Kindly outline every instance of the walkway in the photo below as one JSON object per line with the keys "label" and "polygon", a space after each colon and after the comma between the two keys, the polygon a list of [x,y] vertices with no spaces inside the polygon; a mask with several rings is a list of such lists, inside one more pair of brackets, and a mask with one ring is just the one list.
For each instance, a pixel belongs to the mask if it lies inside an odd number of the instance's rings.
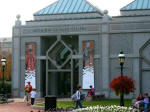
{"label": "walkway", "polygon": [[[27,103],[23,102],[23,99],[17,98],[16,99],[12,99],[15,101],[7,104],[8,103],[2,104],[0,104],[0,112],[31,112],[31,111],[35,112],[39,112],[39,111],[40,110],[34,109],[33,108],[31,105],[27,105]],[[42,112],[44,111],[40,111],[41,112]]]}
{"label": "walkway", "polygon": [[[13,98],[15,99],[11,99],[9,100],[13,100],[15,101],[10,103],[6,104],[8,103],[0,104],[0,112],[31,112],[31,111],[35,112],[39,112],[39,110],[34,108],[30,105],[26,105],[28,104],[25,102],[23,102],[23,98]],[[57,101],[71,101],[71,99],[69,98],[58,98]],[[45,100],[43,99],[36,99],[36,102],[35,103],[43,102]],[[40,110],[40,112],[45,112],[42,110]]]}

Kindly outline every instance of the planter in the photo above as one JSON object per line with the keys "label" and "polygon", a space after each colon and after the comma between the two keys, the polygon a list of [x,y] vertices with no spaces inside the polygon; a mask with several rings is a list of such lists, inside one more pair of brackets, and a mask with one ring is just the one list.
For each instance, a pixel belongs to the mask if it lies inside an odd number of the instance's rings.
{"label": "planter", "polygon": [[93,97],[91,96],[87,96],[86,99],[86,101],[92,101],[93,99]]}

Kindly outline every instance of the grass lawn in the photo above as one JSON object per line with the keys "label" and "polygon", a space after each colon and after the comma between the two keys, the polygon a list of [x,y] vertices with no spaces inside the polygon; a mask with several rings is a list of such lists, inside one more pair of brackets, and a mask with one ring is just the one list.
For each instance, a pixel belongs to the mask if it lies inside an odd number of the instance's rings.
{"label": "grass lawn", "polygon": [[[83,107],[95,106],[100,105],[120,105],[120,99],[104,99],[106,100],[94,101],[82,101],[82,103]],[[57,108],[61,108],[61,107],[65,108],[70,107],[75,107],[75,102],[71,101],[57,101]],[[131,99],[125,99],[124,102],[126,107],[129,107],[131,104]],[[44,104],[38,104],[36,105],[43,106],[44,106]]]}

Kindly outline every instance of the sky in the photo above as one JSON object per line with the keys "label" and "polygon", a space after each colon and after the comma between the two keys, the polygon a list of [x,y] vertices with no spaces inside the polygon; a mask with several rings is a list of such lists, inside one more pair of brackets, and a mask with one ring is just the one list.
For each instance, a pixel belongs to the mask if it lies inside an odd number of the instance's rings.
{"label": "sky", "polygon": [[[33,14],[41,9],[45,8],[45,7],[58,0],[1,0],[0,5],[0,38],[11,38],[12,36],[12,27],[14,26],[16,19],[16,15],[21,15],[20,21],[21,19],[23,26],[25,23],[25,21],[33,20]],[[94,6],[98,8],[103,11],[106,10],[108,10],[108,14],[111,16],[116,16],[120,15],[120,9],[128,4],[134,0],[86,0],[88,1]]]}

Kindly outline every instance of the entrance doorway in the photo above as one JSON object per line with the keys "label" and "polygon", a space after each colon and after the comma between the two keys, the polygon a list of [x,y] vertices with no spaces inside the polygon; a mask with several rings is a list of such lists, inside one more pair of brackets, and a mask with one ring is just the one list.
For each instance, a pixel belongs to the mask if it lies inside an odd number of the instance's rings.
{"label": "entrance doorway", "polygon": [[51,37],[46,37],[42,38],[44,42],[41,42],[44,44],[43,47],[46,53],[46,71],[45,82],[44,86],[46,86],[45,91],[46,89],[46,95],[55,95],[58,97],[70,97],[73,92],[75,91],[76,87],[77,84],[78,86],[78,70],[79,72],[78,65],[78,60],[72,58],[73,55],[77,55],[78,53],[78,36],[76,35],[67,35],[63,36]]}
{"label": "entrance doorway", "polygon": [[71,95],[71,85],[70,87],[71,83],[71,76],[69,72],[57,72],[56,75],[57,79],[56,77],[57,83],[56,81],[57,85],[57,92],[56,93],[58,97],[67,97]]}

